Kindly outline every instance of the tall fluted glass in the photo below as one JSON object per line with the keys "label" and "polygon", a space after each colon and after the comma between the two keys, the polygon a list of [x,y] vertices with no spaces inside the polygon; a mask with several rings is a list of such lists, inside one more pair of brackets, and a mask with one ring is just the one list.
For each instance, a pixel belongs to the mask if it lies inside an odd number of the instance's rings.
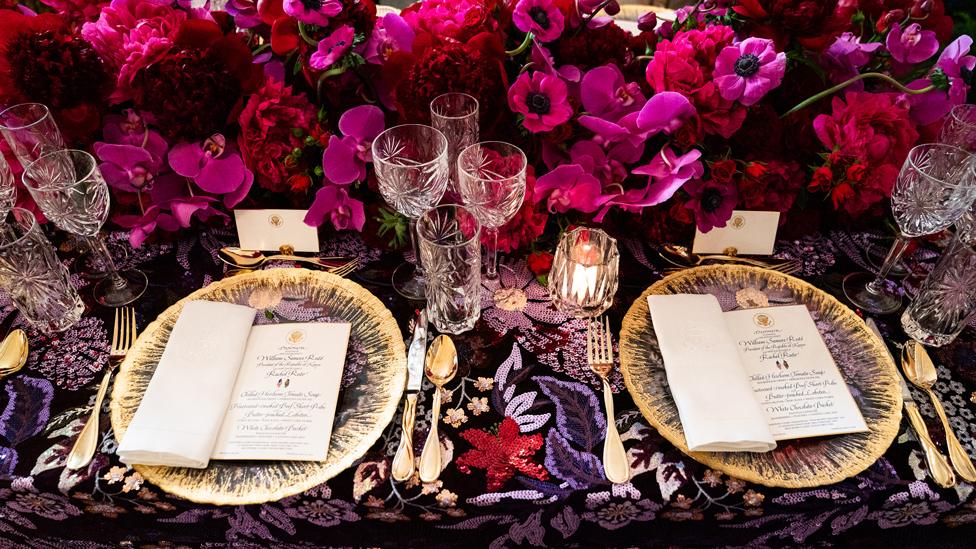
{"label": "tall fluted glass", "polygon": [[[962,104],[953,107],[944,122],[940,135],[939,141],[945,144],[957,146],[970,152],[976,154],[976,104]],[[955,224],[957,232],[965,241],[976,241],[976,203]]]}
{"label": "tall fluted glass", "polygon": [[49,220],[62,230],[88,238],[100,260],[108,269],[108,276],[93,287],[93,295],[101,305],[116,307],[130,303],[142,295],[147,286],[147,279],[144,273],[134,269],[123,271],[118,270],[103,241],[97,237],[108,216],[110,203],[109,190],[94,158],[85,151],[65,149],[44,154],[24,170],[24,183],[34,200]]}
{"label": "tall fluted glass", "polygon": [[421,258],[426,270],[427,282],[427,308],[429,319],[441,333],[459,334],[474,327],[480,315],[481,294],[480,289],[480,228],[477,218],[463,206],[448,204],[431,209],[420,217],[417,228]]}
{"label": "tall fluted glass", "polygon": [[431,126],[445,134],[448,142],[448,158],[450,169],[451,181],[448,191],[454,194],[458,194],[457,158],[460,151],[473,144],[479,140],[479,104],[476,98],[470,95],[462,93],[446,93],[435,98],[430,104]]}
{"label": "tall fluted glass", "polygon": [[490,248],[487,253],[485,276],[489,280],[497,278],[498,229],[512,218],[522,205],[525,196],[527,159],[522,150],[506,142],[490,141],[473,144],[465,149],[458,155],[458,168],[459,184],[463,202],[477,217],[488,236]]}
{"label": "tall fluted glass", "polygon": [[0,156],[0,219],[4,219],[14,206],[16,202],[16,194],[15,177],[10,167],[1,153]]}
{"label": "tall fluted glass", "polygon": [[406,298],[424,300],[426,283],[417,246],[416,221],[422,214],[440,202],[448,185],[449,175],[447,138],[439,131],[427,125],[407,124],[387,129],[375,138],[372,144],[373,165],[381,194],[388,205],[409,219],[411,243],[417,265],[401,264],[393,274],[393,287]]}
{"label": "tall fluted glass", "polygon": [[901,323],[907,335],[924,344],[932,346],[942,346],[952,342],[970,322],[976,314],[976,243],[968,243],[957,237],[946,251],[924,282],[914,300],[901,317]]}
{"label": "tall fluted glass", "polygon": [[911,149],[900,172],[891,196],[891,207],[900,232],[877,275],[873,276],[867,273],[853,273],[844,278],[843,291],[851,302],[866,312],[881,314],[895,312],[901,305],[903,298],[886,285],[886,278],[892,266],[898,261],[913,238],[934,233],[946,229],[967,211],[976,196],[976,162],[971,154],[960,148],[944,144],[922,144]]}
{"label": "tall fluted glass", "polygon": [[80,319],[84,306],[75,288],[71,283],[67,269],[58,259],[53,247],[44,235],[31,211],[14,207],[6,218],[7,222],[0,226],[0,286],[11,295],[11,300],[27,321],[40,331],[49,334],[66,330]]}
{"label": "tall fluted glass", "polygon": [[15,156],[24,168],[45,154],[65,148],[65,143],[61,133],[49,110],[45,105],[38,103],[23,103],[12,106],[0,111],[0,131],[10,146]]}

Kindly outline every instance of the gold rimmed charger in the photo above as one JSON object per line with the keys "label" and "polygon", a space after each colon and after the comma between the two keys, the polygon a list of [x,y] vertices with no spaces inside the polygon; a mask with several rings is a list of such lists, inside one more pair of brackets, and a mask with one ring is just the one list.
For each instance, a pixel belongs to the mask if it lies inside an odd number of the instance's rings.
{"label": "gold rimmed charger", "polygon": [[399,328],[391,313],[378,298],[356,283],[332,274],[302,269],[269,269],[221,280],[189,295],[166,310],[143,331],[119,368],[112,396],[111,419],[115,434],[121,441],[139,405],[176,321],[185,303],[194,300],[220,301],[254,306],[259,309],[270,308],[276,303],[288,303],[317,311],[320,318],[352,323],[346,369],[350,368],[350,352],[360,360],[355,369],[347,372],[339,401],[327,459],[323,462],[295,461],[213,461],[204,469],[134,465],[134,469],[150,482],[170,493],[198,503],[233,505],[264,503],[297,494],[325,482],[350,466],[371,447],[394,416],[406,382],[405,348]]}
{"label": "gold rimmed charger", "polygon": [[[626,386],[645,418],[670,442],[687,455],[709,467],[741,479],[773,487],[804,488],[831,484],[860,473],[884,454],[898,432],[902,403],[895,365],[881,342],[868,329],[862,319],[832,296],[797,278],[766,269],[737,265],[715,265],[689,269],[669,276],[652,285],[633,303],[623,321],[620,339],[620,363]],[[864,433],[781,441],[775,450],[765,453],[729,452],[690,452],[687,446],[674,400],[671,395],[647,303],[648,294],[692,294],[713,293],[725,310],[795,304],[807,305],[870,430]]]}

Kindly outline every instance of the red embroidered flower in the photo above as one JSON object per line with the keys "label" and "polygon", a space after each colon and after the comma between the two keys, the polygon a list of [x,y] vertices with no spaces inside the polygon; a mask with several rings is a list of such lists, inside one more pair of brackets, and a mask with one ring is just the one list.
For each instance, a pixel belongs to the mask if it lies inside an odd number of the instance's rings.
{"label": "red embroidered flower", "polygon": [[466,474],[470,474],[472,468],[487,469],[487,491],[498,491],[517,471],[539,480],[548,480],[548,473],[544,467],[532,461],[532,457],[543,446],[543,437],[539,434],[524,436],[520,435],[519,426],[512,417],[505,417],[499,427],[497,435],[478,429],[469,429],[459,434],[475,447],[457,458],[456,463],[459,470]]}

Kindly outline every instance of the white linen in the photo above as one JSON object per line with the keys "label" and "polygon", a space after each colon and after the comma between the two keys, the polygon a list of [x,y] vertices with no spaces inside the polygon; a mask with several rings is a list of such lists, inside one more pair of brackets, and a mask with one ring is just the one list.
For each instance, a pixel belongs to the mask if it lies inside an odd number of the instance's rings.
{"label": "white linen", "polygon": [[207,466],[223,419],[228,406],[256,311],[249,307],[221,302],[193,301],[185,305],[174,327],[162,356],[139,407],[116,452],[123,462],[129,464],[160,465],[202,468]]}
{"label": "white linen", "polygon": [[776,443],[771,434],[764,414],[751,388],[748,376],[741,363],[736,344],[728,332],[720,305],[714,295],[678,295],[652,295],[648,297],[649,308],[664,363],[669,386],[678,410],[688,448],[693,451],[734,451],[765,452],[775,448]]}

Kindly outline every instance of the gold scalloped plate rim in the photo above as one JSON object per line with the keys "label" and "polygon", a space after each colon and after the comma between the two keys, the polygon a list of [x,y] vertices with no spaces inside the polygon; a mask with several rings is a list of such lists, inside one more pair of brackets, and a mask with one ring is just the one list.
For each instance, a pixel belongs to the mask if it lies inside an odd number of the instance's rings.
{"label": "gold scalloped plate rim", "polygon": [[264,503],[299,494],[329,480],[348,468],[363,456],[381,436],[388,424],[393,420],[406,384],[406,357],[405,346],[397,323],[389,309],[373,294],[355,282],[326,272],[297,268],[274,268],[235,276],[214,282],[189,294],[166,309],[141,332],[117,372],[110,405],[112,427],[117,439],[121,440],[132,418],[123,417],[124,411],[120,403],[129,384],[134,362],[155,337],[164,322],[174,322],[186,303],[223,291],[228,291],[236,286],[246,286],[254,281],[272,281],[281,285],[306,282],[337,287],[359,301],[377,322],[377,327],[394,356],[389,366],[393,371],[393,382],[386,388],[387,405],[379,414],[372,429],[363,435],[359,443],[345,452],[336,461],[321,468],[291,484],[272,489],[266,487],[244,496],[234,496],[205,491],[205,486],[189,490],[179,481],[161,473],[170,467],[131,465],[145,479],[166,492],[196,503],[219,505],[244,505]]}
{"label": "gold scalloped plate rim", "polygon": [[[809,488],[833,484],[861,473],[883,456],[897,435],[901,419],[902,400],[897,368],[885,345],[870,330],[859,316],[833,296],[807,282],[792,276],[762,268],[742,265],[710,265],[686,269],[663,278],[647,288],[628,310],[622,322],[619,347],[620,367],[627,390],[644,417],[662,436],[682,452],[702,464],[736,478],[770,487],[787,488]],[[764,476],[754,468],[735,466],[724,461],[722,452],[693,452],[688,449],[683,431],[661,421],[654,406],[643,398],[644,392],[639,386],[634,371],[647,366],[640,365],[634,355],[641,333],[639,325],[643,317],[651,330],[647,299],[648,295],[665,293],[660,290],[686,278],[704,278],[712,273],[737,271],[781,279],[785,286],[817,294],[855,327],[857,339],[862,340],[883,371],[888,372],[885,380],[876,380],[879,387],[888,399],[888,413],[882,418],[869,421],[870,439],[861,459],[844,464],[830,471],[825,471],[814,478],[800,479],[783,476],[773,477]]]}

